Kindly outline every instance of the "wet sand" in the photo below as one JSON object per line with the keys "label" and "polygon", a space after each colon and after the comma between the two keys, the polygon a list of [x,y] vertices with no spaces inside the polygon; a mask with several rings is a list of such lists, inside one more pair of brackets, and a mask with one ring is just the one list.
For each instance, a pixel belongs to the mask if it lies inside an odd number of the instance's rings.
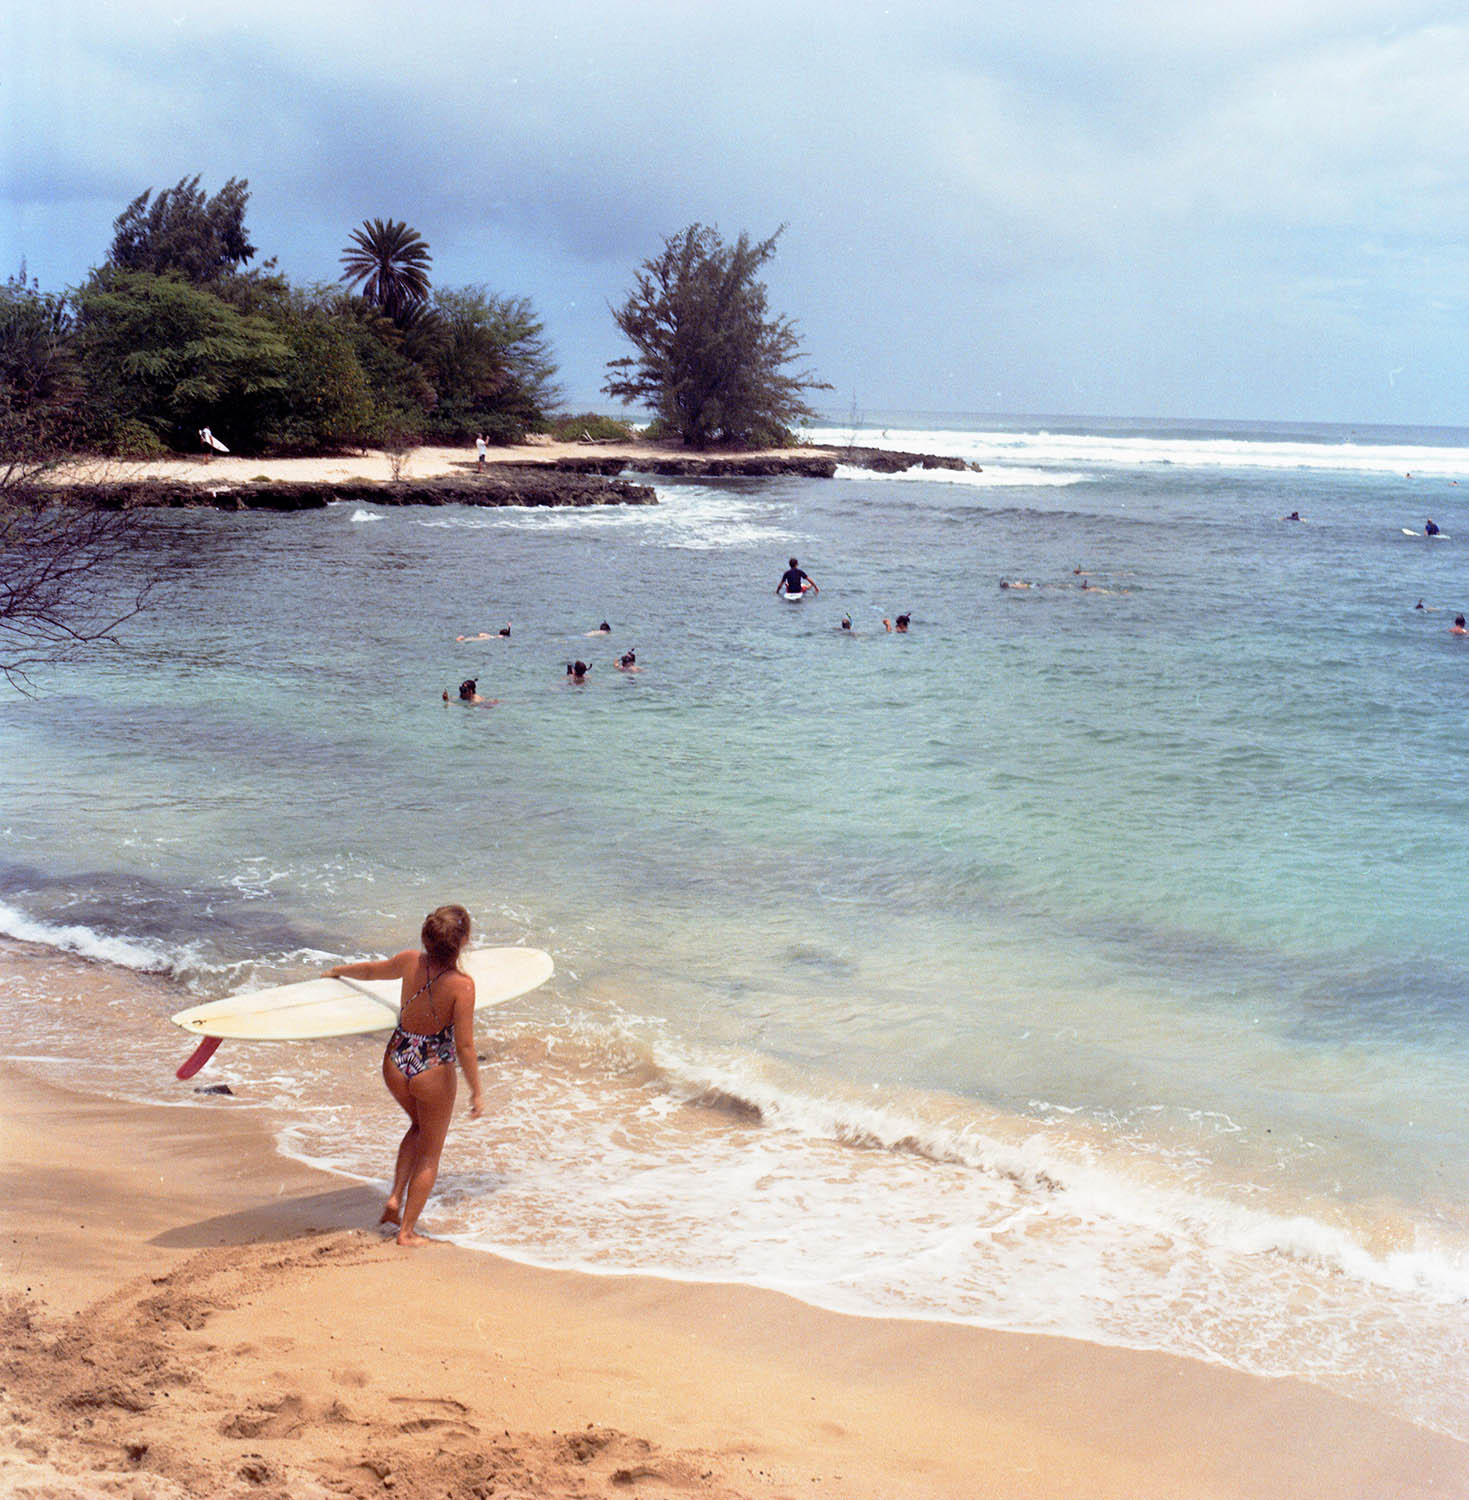
{"label": "wet sand", "polygon": [[443,1243],[402,1251],[375,1229],[381,1190],[323,1175],[278,1156],[258,1119],[230,1098],[165,1109],[64,1091],[8,1063],[0,1067],[5,1201],[0,1286],[6,1309],[0,1440],[0,1494],[52,1499],[98,1494],[153,1500],[203,1496],[311,1497],[578,1496],[842,1497],[847,1500],[1085,1496],[1126,1500],[1460,1496],[1469,1491],[1469,1448],[1295,1381],[1267,1381],[1176,1358],[946,1325],[841,1317],[757,1289],[542,1271]]}

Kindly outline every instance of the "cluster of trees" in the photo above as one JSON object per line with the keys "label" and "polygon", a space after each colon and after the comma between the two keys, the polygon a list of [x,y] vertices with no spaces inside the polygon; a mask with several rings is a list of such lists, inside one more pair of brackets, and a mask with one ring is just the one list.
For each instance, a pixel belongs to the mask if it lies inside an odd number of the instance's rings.
{"label": "cluster of trees", "polygon": [[[429,245],[404,222],[372,219],[351,233],[337,283],[294,288],[270,261],[250,268],[257,253],[245,227],[248,182],[235,178],[210,197],[196,176],[160,192],[144,191],[117,217],[108,259],[79,288],[60,294],[42,291],[23,271],[0,286],[0,676],[24,692],[32,669],[105,641],[144,604],[151,583],[119,584],[116,564],[132,550],[130,514],[63,505],[43,477],[62,454],[79,449],[139,458],[198,448],[200,428],[222,433],[236,452],[319,452],[348,447],[404,448],[420,442],[514,441],[531,428],[545,429],[558,392],[543,328],[527,299],[495,295],[481,287],[435,289]],[[635,288],[612,316],[637,353],[610,363],[605,393],[652,409],[657,430],[699,448],[715,442],[776,444],[790,441],[789,423],[811,415],[801,392],[828,388],[792,366],[801,354],[793,324],[770,314],[759,274],[779,238],[726,245],[716,231],[695,223],[637,271]],[[606,419],[562,419],[577,431]]]}
{"label": "cluster of trees", "polygon": [[[503,443],[545,426],[559,395],[544,329],[527,298],[495,294],[482,287],[435,288],[429,245],[403,221],[372,219],[351,232],[337,281],[294,287],[269,259],[259,266],[245,221],[249,183],[233,178],[211,197],[196,176],[167,189],[140,193],[116,219],[109,255],[81,286],[62,294],[44,292],[21,272],[0,289],[0,438],[45,431],[61,446],[139,457],[197,449],[199,429],[209,426],[237,452],[318,452],[351,447],[470,442],[477,433]],[[634,288],[612,316],[637,353],[609,363],[605,394],[653,410],[658,430],[700,448],[715,442],[764,445],[790,441],[790,424],[812,414],[802,393],[827,388],[804,371],[794,324],[769,312],[761,273],[780,237],[726,244],[715,230],[696,223],[665,241],[663,251],[638,268]]]}
{"label": "cluster of trees", "polygon": [[136,457],[198,448],[198,429],[209,426],[239,452],[319,452],[345,447],[470,441],[478,432],[508,442],[543,420],[559,393],[545,333],[528,299],[494,294],[484,288],[434,289],[428,244],[404,223],[371,219],[352,233],[339,282],[297,288],[268,261],[258,267],[245,223],[249,184],[233,178],[211,198],[195,176],[161,192],[145,191],[117,217],[109,256],[81,286],[64,294],[44,293],[21,273],[0,290],[0,422],[49,433],[57,443]]}
{"label": "cluster of trees", "polygon": [[[245,223],[249,183],[235,178],[210,197],[195,176],[161,192],[144,191],[118,215],[107,260],[73,291],[46,293],[22,271],[0,286],[0,677],[24,691],[32,668],[105,641],[144,604],[150,584],[119,585],[115,565],[132,550],[130,514],[66,506],[42,480],[60,456],[78,450],[136,458],[197,449],[202,427],[224,435],[236,453],[320,452],[350,447],[404,448],[425,440],[464,444],[480,433],[500,443],[555,426],[548,418],[559,393],[544,331],[528,299],[493,294],[484,288],[434,289],[429,244],[404,222],[372,219],[351,232],[336,283],[293,287],[270,260],[258,266]],[[827,387],[794,365],[801,355],[793,324],[770,314],[760,273],[780,237],[726,244],[715,230],[694,223],[638,269],[634,289],[612,315],[637,354],[609,362],[605,394],[652,409],[657,431],[693,445],[789,443],[789,423],[813,415],[801,393]],[[612,424],[591,416],[560,419],[573,432]]]}

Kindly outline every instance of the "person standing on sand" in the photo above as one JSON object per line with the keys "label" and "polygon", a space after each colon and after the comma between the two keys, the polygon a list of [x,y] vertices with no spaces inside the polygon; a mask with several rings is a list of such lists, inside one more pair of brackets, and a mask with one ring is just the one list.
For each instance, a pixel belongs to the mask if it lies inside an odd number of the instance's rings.
{"label": "person standing on sand", "polygon": [[485,467],[487,455],[487,443],[484,435],[477,435],[476,440],[477,462],[478,468],[482,470]]}
{"label": "person standing on sand", "polygon": [[392,1189],[379,1222],[398,1226],[396,1243],[411,1247],[428,1241],[415,1231],[417,1220],[434,1185],[457,1094],[456,1058],[470,1086],[470,1117],[479,1118],[484,1107],[474,1039],[475,984],[457,965],[470,936],[471,922],[465,907],[451,903],[430,912],[421,929],[422,950],[407,949],[387,959],[340,965],[327,971],[328,977],[372,980],[399,979],[402,985],[399,1022],[388,1043],[382,1066],[384,1083],[411,1120],[397,1151]]}

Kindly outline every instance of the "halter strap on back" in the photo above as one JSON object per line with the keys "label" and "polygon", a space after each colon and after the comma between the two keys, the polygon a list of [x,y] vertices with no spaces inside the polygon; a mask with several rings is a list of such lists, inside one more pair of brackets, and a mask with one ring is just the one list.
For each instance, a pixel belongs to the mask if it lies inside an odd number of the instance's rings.
{"label": "halter strap on back", "polygon": [[[429,976],[426,981],[400,1008],[400,1014],[420,996],[431,990],[432,985],[436,979],[450,972],[449,968],[441,969],[437,975],[432,972],[431,964],[425,954],[425,961]],[[431,1011],[431,1020],[434,1019]]]}

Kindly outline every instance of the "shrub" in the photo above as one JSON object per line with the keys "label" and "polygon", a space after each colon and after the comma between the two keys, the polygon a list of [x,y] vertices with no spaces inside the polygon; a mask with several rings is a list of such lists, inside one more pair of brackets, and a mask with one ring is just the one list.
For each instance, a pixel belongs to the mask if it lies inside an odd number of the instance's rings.
{"label": "shrub", "polygon": [[633,439],[636,434],[631,424],[626,421],[594,413],[554,417],[546,426],[546,430],[558,441],[565,442],[578,441],[586,434],[596,441],[619,441]]}
{"label": "shrub", "polygon": [[117,422],[112,429],[107,446],[115,456],[136,461],[145,461],[169,457],[169,450],[156,433],[142,421],[129,418]]}

